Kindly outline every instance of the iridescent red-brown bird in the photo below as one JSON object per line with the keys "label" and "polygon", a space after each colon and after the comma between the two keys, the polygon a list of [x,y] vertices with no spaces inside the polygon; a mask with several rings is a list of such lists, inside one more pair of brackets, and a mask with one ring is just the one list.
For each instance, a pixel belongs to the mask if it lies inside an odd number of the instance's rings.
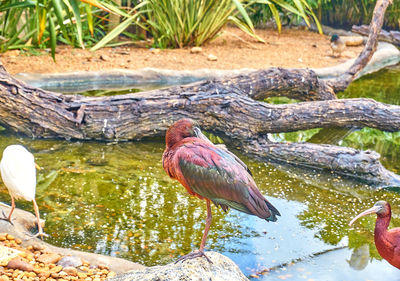
{"label": "iridescent red-brown bird", "polygon": [[367,215],[377,213],[377,218],[375,226],[374,235],[375,244],[379,254],[392,265],[400,270],[400,228],[395,228],[388,230],[388,228],[391,218],[391,207],[389,203],[385,201],[378,201],[373,207],[363,212],[358,215],[351,221],[349,225],[351,225],[359,218]]}
{"label": "iridescent red-brown bird", "polygon": [[173,124],[168,130],[166,134],[166,148],[163,154],[163,168],[170,177],[179,181],[186,189],[190,194],[206,201],[207,207],[207,216],[205,228],[199,250],[181,257],[177,261],[203,256],[210,262],[211,262],[204,253],[205,243],[212,219],[210,201],[219,206],[225,211],[232,208],[251,215],[255,215],[268,221],[277,221],[276,216],[280,216],[279,211],[260,193],[248,168],[240,159],[226,149],[215,146],[201,131],[192,120],[182,119]]}

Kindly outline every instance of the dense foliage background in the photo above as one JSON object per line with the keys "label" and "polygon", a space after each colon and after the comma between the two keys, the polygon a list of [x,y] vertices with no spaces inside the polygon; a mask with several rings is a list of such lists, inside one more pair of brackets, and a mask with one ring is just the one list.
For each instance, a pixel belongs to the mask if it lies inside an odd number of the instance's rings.
{"label": "dense foliage background", "polygon": [[[375,4],[374,0],[211,0],[198,1],[194,0],[40,0],[4,0],[0,6],[0,52],[12,49],[50,48],[54,57],[56,45],[60,43],[82,48],[89,47],[95,50],[104,46],[126,44],[134,40],[152,38],[154,47],[167,48],[202,45],[214,39],[222,28],[228,23],[234,24],[258,40],[263,41],[256,34],[254,25],[263,25],[267,22],[272,22],[280,32],[282,25],[303,23],[308,26],[314,22],[320,30],[319,22],[330,26],[350,28],[354,24],[369,24]],[[386,14],[385,27],[389,29],[398,29],[400,25],[400,1],[393,1]]]}

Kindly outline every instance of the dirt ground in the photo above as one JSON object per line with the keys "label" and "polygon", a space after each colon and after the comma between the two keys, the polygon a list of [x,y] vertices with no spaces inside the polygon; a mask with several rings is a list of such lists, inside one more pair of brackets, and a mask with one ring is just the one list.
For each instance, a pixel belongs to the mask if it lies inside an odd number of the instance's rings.
{"label": "dirt ground", "polygon": [[[305,30],[292,30],[284,29],[281,34],[272,29],[257,30],[257,34],[265,40],[265,44],[259,43],[235,27],[226,27],[220,37],[203,47],[201,52],[194,54],[190,52],[190,48],[162,50],[127,46],[112,48],[104,48],[94,52],[84,49],[73,49],[68,46],[57,46],[56,63],[54,63],[48,51],[43,50],[40,55],[33,55],[27,52],[13,50],[0,55],[0,60],[11,74],[24,72],[35,73],[50,73],[83,70],[90,71],[120,68],[127,69],[138,69],[148,67],[181,70],[189,70],[202,68],[221,69],[232,69],[249,68],[260,69],[275,66],[288,68],[309,67],[324,67],[334,65],[357,56],[363,47],[347,47],[340,58],[331,57],[330,42],[328,36]],[[216,61],[209,60],[209,54],[217,57]]]}

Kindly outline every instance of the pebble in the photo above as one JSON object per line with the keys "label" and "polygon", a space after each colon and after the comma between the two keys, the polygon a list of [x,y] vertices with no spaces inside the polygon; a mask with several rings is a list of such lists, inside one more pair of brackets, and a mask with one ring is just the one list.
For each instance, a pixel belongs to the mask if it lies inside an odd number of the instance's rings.
{"label": "pebble", "polygon": [[64,267],[63,270],[65,272],[72,276],[77,276],[77,272],[78,272],[76,268],[71,266],[67,266],[69,267]]}
{"label": "pebble", "polygon": [[207,58],[207,60],[212,61],[217,61],[218,59],[218,57],[212,54],[209,54]]}
{"label": "pebble", "polygon": [[151,53],[156,54],[160,53],[161,51],[161,50],[156,48],[152,48],[150,49]]}
{"label": "pebble", "polygon": [[25,252],[20,252],[18,255],[23,258],[25,258],[29,255]]}
{"label": "pebble", "polygon": [[78,271],[77,276],[82,279],[83,279],[87,277],[87,275],[85,273],[79,272]]}
{"label": "pebble", "polygon": [[83,264],[81,259],[75,256],[65,256],[57,262],[57,265],[59,265],[63,267],[78,267],[82,265]]}
{"label": "pebble", "polygon": [[61,258],[61,256],[55,253],[46,253],[48,254],[43,254],[38,257],[37,260],[39,262],[47,264],[54,264],[58,262]]}
{"label": "pebble", "polygon": [[60,272],[63,268],[62,266],[56,266],[52,268],[51,271],[51,272],[55,272],[56,273]]}
{"label": "pebble", "polygon": [[[31,249],[33,249],[35,251],[42,251],[44,250],[44,246],[37,243],[35,244],[33,244]],[[29,250],[29,247],[28,248]]]}
{"label": "pebble", "polygon": [[19,258],[14,258],[8,262],[7,267],[11,269],[18,269],[24,271],[33,271],[33,266],[30,264],[24,261]]}
{"label": "pebble", "polygon": [[99,267],[98,268],[102,270],[104,269],[108,270],[109,268],[107,265],[101,264],[97,266]]}
{"label": "pebble", "polygon": [[362,36],[341,36],[347,47],[348,46],[357,46],[362,45],[364,40]]}
{"label": "pebble", "polygon": [[104,54],[102,54],[101,56],[100,54],[100,59],[104,61],[109,61],[110,59],[110,57]]}
{"label": "pebble", "polygon": [[8,262],[7,266],[0,266],[0,281],[19,281],[23,280],[32,281],[70,281],[74,280],[87,281],[102,281],[117,274],[110,272],[107,266],[101,264],[99,267],[92,265],[87,261],[74,256],[67,256],[63,257],[58,254],[48,252],[42,245],[38,244],[24,248],[20,245],[22,241],[17,240],[14,236],[2,233],[0,235],[4,240],[0,240],[0,245],[4,246],[8,245],[21,252],[18,257]]}
{"label": "pebble", "polygon": [[194,54],[201,53],[202,52],[202,48],[200,47],[192,47],[190,51],[190,53]]}

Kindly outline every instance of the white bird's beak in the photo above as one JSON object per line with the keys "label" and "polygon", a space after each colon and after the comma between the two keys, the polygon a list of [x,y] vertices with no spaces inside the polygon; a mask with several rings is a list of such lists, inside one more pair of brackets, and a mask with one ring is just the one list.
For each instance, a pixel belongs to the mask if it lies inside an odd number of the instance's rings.
{"label": "white bird's beak", "polygon": [[35,165],[36,169],[41,170],[42,169],[36,162]]}

